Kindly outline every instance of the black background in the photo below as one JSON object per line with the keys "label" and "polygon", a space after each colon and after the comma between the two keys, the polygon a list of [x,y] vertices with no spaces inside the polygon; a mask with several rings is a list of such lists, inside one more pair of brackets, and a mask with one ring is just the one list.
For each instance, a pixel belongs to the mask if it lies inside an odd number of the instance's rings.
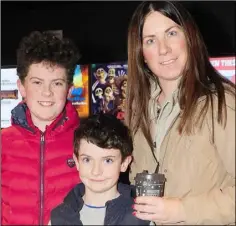
{"label": "black background", "polygon": [[[68,37],[74,40],[79,48],[82,55],[79,64],[92,63],[102,63],[127,60],[127,34],[128,24],[132,14],[135,9],[140,2],[128,2],[122,1],[118,2],[100,1],[94,2],[90,1],[84,2],[28,2],[22,2],[2,1],[1,6],[1,22],[2,26],[1,39],[1,63],[3,66],[16,64],[16,50],[21,38],[34,30],[63,30],[63,36]],[[203,36],[209,50],[210,56],[230,56],[235,55],[235,2],[220,1],[222,2],[191,1],[193,2],[182,2],[187,9],[191,12],[197,23]]]}

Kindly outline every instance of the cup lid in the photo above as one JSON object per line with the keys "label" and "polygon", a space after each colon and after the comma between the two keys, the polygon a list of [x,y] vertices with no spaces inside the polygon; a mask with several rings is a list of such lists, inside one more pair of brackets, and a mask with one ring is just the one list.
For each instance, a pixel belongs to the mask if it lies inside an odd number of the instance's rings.
{"label": "cup lid", "polygon": [[143,180],[141,181],[147,180],[160,181],[164,182],[166,179],[164,174],[156,173],[149,173],[147,172],[149,171],[145,170],[141,173],[137,173],[134,179],[136,181],[138,181]]}

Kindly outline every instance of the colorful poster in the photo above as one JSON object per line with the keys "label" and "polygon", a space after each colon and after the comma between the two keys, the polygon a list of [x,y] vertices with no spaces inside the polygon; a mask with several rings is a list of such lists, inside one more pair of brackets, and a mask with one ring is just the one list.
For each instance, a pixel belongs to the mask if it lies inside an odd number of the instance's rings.
{"label": "colorful poster", "polygon": [[121,120],[124,120],[124,111],[126,98],[127,76],[127,62],[118,62],[120,63],[100,64],[92,64],[91,67],[92,89],[92,114],[99,113],[99,112],[110,113],[114,115]]}
{"label": "colorful poster", "polygon": [[235,82],[235,56],[231,56],[233,57],[224,57],[210,58],[210,61],[211,63],[215,68],[217,70],[225,77],[232,81],[234,84]]}
{"label": "colorful poster", "polygon": [[80,117],[83,118],[88,117],[89,113],[89,87],[89,66],[87,65],[77,65],[75,71],[73,79],[73,84],[71,88],[69,90],[68,96],[68,100],[70,100],[75,107]]}
{"label": "colorful poster", "polygon": [[17,83],[18,77],[17,75],[16,68],[1,68],[1,128],[5,128],[10,126],[11,124],[11,111],[21,100],[22,102],[22,98],[19,91],[18,92]]}

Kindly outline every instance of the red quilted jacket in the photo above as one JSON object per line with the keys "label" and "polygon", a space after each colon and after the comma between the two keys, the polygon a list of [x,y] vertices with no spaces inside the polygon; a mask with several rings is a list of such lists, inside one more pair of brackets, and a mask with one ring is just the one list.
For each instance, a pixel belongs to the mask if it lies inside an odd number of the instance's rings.
{"label": "red quilted jacket", "polygon": [[68,102],[64,110],[51,125],[46,127],[46,131],[43,134],[38,128],[33,125],[28,108],[25,103],[20,103],[12,112],[12,126],[2,130],[2,142],[1,183],[2,195],[1,206],[2,204],[1,221],[2,225],[44,225],[48,224],[51,210],[62,202],[64,198],[67,194],[76,184],[80,182],[78,172],[75,166],[72,158],[73,154],[73,134],[74,130],[79,124],[79,119],[76,111],[72,104]]}

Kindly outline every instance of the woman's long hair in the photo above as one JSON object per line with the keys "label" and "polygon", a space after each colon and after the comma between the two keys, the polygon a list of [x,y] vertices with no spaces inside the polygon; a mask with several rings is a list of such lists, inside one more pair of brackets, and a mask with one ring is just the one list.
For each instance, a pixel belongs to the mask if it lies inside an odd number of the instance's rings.
{"label": "woman's long hair", "polygon": [[[188,59],[182,74],[181,80],[179,84],[179,89],[178,98],[181,111],[181,116],[180,123],[178,128],[180,133],[185,132],[188,134],[192,133],[196,121],[201,124],[209,108],[213,109],[213,95],[217,95],[218,99],[218,115],[217,119],[220,124],[225,125],[226,121],[226,106],[225,93],[226,89],[230,92],[235,94],[235,85],[227,79],[219,74],[210,63],[208,53],[202,37],[194,21],[189,13],[177,2],[171,2],[159,1],[151,2],[147,1],[140,4],[133,15],[129,26],[128,37],[128,80],[127,89],[126,122],[130,128],[134,135],[138,129],[141,129],[151,148],[153,143],[149,128],[149,117],[148,106],[150,98],[150,80],[158,82],[157,78],[147,67],[144,62],[142,47],[142,31],[146,17],[152,12],[157,11],[169,18],[182,27],[186,38],[188,53]],[[197,113],[196,109],[198,99],[203,96],[207,97],[205,103],[200,113]],[[191,120],[194,114],[197,120]]]}

